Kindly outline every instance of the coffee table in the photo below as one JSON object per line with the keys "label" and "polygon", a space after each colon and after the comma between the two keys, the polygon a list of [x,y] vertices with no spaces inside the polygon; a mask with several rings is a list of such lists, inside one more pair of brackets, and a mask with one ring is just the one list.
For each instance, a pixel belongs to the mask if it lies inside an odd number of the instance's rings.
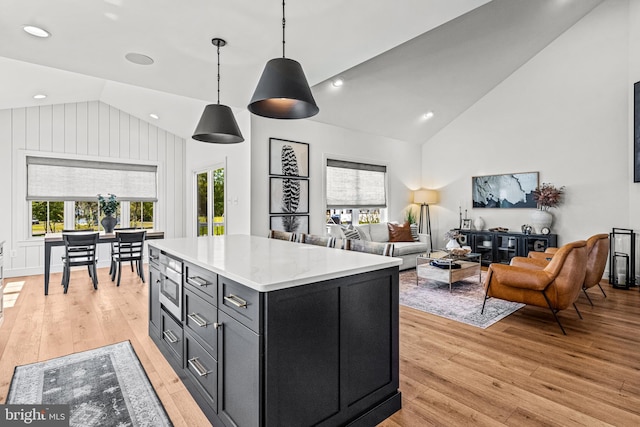
{"label": "coffee table", "polygon": [[[453,283],[474,275],[478,274],[478,283],[481,284],[481,254],[477,253],[470,253],[464,256],[452,256],[445,251],[437,251],[418,255],[416,262],[416,286],[420,278],[449,283],[449,289],[451,293]],[[430,264],[435,260],[445,265],[443,267],[437,267]],[[461,268],[452,268],[451,264],[458,264]]]}

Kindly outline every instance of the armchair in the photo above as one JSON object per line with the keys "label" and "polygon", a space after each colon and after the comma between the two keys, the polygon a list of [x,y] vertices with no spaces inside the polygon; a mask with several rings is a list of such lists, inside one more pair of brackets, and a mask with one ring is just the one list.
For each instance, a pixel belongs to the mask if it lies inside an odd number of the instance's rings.
{"label": "armchair", "polygon": [[544,268],[532,268],[516,265],[506,265],[493,263],[489,267],[484,284],[485,296],[481,312],[484,312],[484,307],[487,299],[491,297],[543,307],[548,307],[551,311],[562,332],[567,335],[557,316],[557,312],[573,305],[580,318],[582,317],[575,304],[580,292],[585,276],[587,261],[586,242],[582,240],[567,244],[559,248]]}
{"label": "armchair", "polygon": [[[582,289],[592,307],[593,303],[587,292],[588,289],[595,286],[599,287],[606,299],[606,294],[600,284],[604,273],[609,253],[609,236],[604,233],[591,236],[586,242],[587,260],[586,272]],[[546,252],[528,252],[529,259],[516,259],[513,264],[520,265],[525,267],[529,265],[541,268],[544,268],[550,261],[559,248],[547,248]]]}

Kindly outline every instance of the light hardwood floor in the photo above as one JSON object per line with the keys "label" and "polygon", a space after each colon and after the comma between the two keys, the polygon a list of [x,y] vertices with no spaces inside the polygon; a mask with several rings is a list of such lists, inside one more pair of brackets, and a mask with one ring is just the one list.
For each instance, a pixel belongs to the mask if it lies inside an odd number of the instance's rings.
{"label": "light hardwood floor", "polygon": [[[404,307],[400,307],[400,388],[403,394],[403,409],[380,425],[386,427],[409,426],[507,425],[518,426],[595,426],[599,425],[640,426],[640,293],[637,288],[628,291],[611,289],[608,285],[603,285],[609,297],[604,299],[597,288],[590,291],[595,307],[591,307],[582,295],[577,303],[585,320],[579,320],[575,312],[568,310],[559,315],[569,335],[563,336],[548,310],[526,307],[485,330],[469,326]],[[50,296],[43,296],[43,275],[4,279],[10,288],[24,282],[14,307],[5,309],[5,322],[0,328],[0,401],[4,403],[14,367],[129,339],[175,426],[197,427],[210,425],[173,371],[147,335],[147,285],[143,284],[128,269],[118,289],[109,279],[107,270],[102,268],[99,272],[99,290],[94,292],[85,270],[73,272],[68,295],[63,295],[59,274],[52,275]]]}

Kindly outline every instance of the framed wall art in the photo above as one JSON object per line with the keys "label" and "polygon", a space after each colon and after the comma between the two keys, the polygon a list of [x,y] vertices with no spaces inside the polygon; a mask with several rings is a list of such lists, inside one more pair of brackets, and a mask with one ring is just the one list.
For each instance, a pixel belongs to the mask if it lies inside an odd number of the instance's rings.
{"label": "framed wall art", "polygon": [[296,233],[309,233],[309,215],[272,215],[270,218],[270,230],[284,231]]}
{"label": "framed wall art", "polygon": [[279,177],[270,177],[270,214],[300,214],[309,213],[309,181],[306,179]]}
{"label": "framed wall art", "polygon": [[309,144],[305,143],[273,138],[269,138],[269,175],[274,176],[294,176],[302,178],[309,178]]}
{"label": "framed wall art", "polygon": [[480,176],[472,177],[472,199],[474,208],[536,208],[536,203],[533,197],[533,192],[539,185],[539,172],[527,172],[523,173]]}
{"label": "framed wall art", "polygon": [[640,82],[636,82],[634,85],[634,151],[634,182],[640,182]]}

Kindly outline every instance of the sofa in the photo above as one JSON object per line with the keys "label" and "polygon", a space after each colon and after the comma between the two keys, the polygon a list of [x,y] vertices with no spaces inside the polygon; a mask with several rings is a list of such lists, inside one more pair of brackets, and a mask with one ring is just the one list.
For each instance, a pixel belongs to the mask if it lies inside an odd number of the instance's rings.
{"label": "sofa", "polygon": [[[345,226],[332,224],[328,224],[329,235],[337,238],[348,239],[357,239],[365,241],[381,242],[383,243],[390,242],[390,235],[389,226],[387,222],[372,224],[363,224],[355,226]],[[416,267],[416,258],[419,254],[429,252],[429,234],[417,234],[417,228],[413,227],[411,241],[393,241],[394,247],[392,257],[402,258],[403,262],[398,269],[404,270]],[[391,223],[397,226],[399,224]]]}

